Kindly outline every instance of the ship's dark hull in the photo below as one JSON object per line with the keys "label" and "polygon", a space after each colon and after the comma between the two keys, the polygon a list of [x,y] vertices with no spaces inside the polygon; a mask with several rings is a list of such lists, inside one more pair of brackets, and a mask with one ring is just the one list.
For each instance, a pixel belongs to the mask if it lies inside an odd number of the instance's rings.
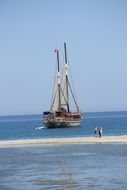
{"label": "ship's dark hull", "polygon": [[51,121],[46,121],[48,122],[44,122],[44,125],[48,128],[64,128],[75,127],[80,126],[80,121],[76,121],[66,122],[59,122],[53,121],[55,122]]}

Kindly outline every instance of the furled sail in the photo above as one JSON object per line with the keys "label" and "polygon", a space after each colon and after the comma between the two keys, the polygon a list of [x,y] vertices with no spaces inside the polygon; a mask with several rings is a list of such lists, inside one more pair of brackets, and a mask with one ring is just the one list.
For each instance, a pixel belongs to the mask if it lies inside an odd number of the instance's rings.
{"label": "furled sail", "polygon": [[60,96],[61,92],[61,83],[60,85],[61,81],[59,69],[59,51],[57,50],[54,51],[57,52],[57,60],[58,66],[57,70],[58,68],[56,79],[54,88],[55,88],[54,92],[54,96],[51,107],[51,110],[56,110],[60,109],[61,105],[61,94]]}
{"label": "furled sail", "polygon": [[68,103],[68,85],[66,81],[67,67],[67,66],[65,63],[63,66],[63,70],[61,82],[61,90],[62,88],[61,93],[61,104],[63,105],[67,105]]}

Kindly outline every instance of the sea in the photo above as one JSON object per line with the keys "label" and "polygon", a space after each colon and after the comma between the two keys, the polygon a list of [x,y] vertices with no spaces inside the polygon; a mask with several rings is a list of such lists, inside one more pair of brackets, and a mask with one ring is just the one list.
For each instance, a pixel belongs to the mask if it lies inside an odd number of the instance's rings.
{"label": "sea", "polygon": [[67,137],[74,137],[93,136],[94,134],[94,130],[96,126],[104,128],[103,129],[103,134],[107,136],[116,135],[126,135],[127,133],[127,112],[99,112],[95,113],[86,113],[82,114],[82,121],[80,127],[62,128],[48,129],[44,127],[42,115],[31,115],[11,116],[1,116],[0,119],[0,140],[9,140],[30,139],[34,139],[53,138],[58,137],[56,138]]}
{"label": "sea", "polygon": [[[71,144],[33,145],[9,147],[0,147],[0,190],[99,190],[127,190],[127,143],[94,143],[92,144]],[[117,136],[122,135],[127,135],[127,112],[103,112],[99,113],[84,113],[82,116],[82,122],[80,127],[57,129],[47,129],[43,126],[42,115],[9,116],[0,116],[0,140],[11,140],[30,139],[70,137],[79,137],[94,136],[94,130],[96,126],[103,128],[103,136],[109,136],[113,135]]]}

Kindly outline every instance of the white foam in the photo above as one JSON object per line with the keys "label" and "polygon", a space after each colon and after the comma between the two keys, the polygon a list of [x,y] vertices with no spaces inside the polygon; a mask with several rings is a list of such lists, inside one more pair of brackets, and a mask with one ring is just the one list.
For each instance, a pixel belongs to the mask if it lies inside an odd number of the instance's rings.
{"label": "white foam", "polygon": [[46,126],[40,126],[42,127],[37,127],[34,129],[39,130],[46,128],[44,127]]}

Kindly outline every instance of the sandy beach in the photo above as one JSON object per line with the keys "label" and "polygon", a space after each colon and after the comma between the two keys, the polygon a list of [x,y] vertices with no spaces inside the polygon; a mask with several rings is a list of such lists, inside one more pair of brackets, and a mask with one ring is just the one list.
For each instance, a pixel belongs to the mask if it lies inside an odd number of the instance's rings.
{"label": "sandy beach", "polygon": [[95,137],[79,137],[63,138],[55,138],[39,139],[35,139],[19,140],[12,140],[0,141],[0,147],[10,147],[24,145],[37,145],[46,144],[44,145],[49,144],[66,144],[83,143],[118,143],[127,142],[127,135],[124,135],[120,136],[105,136],[101,138]]}

